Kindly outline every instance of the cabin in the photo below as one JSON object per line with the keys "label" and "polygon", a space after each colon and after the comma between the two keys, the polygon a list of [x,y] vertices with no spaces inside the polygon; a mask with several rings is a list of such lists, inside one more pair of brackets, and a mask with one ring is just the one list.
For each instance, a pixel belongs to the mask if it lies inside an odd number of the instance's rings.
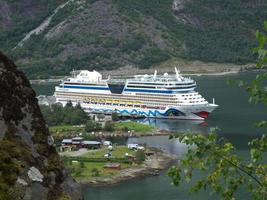
{"label": "cabin", "polygon": [[82,141],[81,144],[83,148],[92,149],[96,149],[100,148],[101,144],[100,142],[96,141]]}
{"label": "cabin", "polygon": [[62,150],[66,149],[77,150],[81,148],[93,149],[97,149],[100,148],[101,144],[101,142],[95,141],[91,141],[83,140],[83,138],[81,137],[75,137],[71,139],[63,139],[61,143],[61,148]]}

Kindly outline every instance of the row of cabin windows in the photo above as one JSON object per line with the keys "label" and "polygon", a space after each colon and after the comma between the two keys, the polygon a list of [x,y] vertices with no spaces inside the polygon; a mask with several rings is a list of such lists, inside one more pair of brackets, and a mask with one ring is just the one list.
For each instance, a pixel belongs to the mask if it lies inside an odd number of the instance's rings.
{"label": "row of cabin windows", "polygon": [[129,88],[136,88],[140,89],[144,88],[159,89],[188,89],[196,87],[196,85],[187,86],[181,87],[169,87],[165,88],[167,87],[157,86],[145,86],[141,85],[143,86],[133,85],[127,85],[126,89]]}
{"label": "row of cabin windows", "polygon": [[[141,105],[144,106],[150,105],[151,106],[161,106],[176,105],[180,103],[180,104],[185,103],[187,102],[180,101],[173,103],[164,103],[160,102],[162,103],[148,102],[144,101],[142,102],[147,104],[143,105],[145,104],[137,104],[139,105],[133,104],[127,104],[113,103],[101,102],[103,103],[99,102],[89,101],[85,101],[85,103],[99,105],[104,105],[119,106],[136,107],[140,107]],[[206,102],[203,100],[201,101],[189,101],[189,103],[197,103]]]}
{"label": "row of cabin windows", "polygon": [[[173,97],[176,97],[174,96],[169,97],[171,96],[169,96],[161,97],[153,95],[133,95],[135,96],[131,95],[125,95],[123,96],[119,96],[121,100],[122,99],[128,100],[139,99],[144,99],[144,98],[148,99],[152,99],[154,97],[158,98],[156,99],[166,100],[173,99],[177,99]],[[89,95],[77,94],[67,93],[67,95],[66,94],[66,93],[57,92],[56,95],[60,95],[67,96],[78,97],[79,96],[85,98],[83,97],[94,98],[99,98],[100,95],[99,94],[93,95],[90,94],[90,97]],[[101,94],[101,97],[104,98],[115,99],[113,98],[118,96],[115,96],[105,95]]]}
{"label": "row of cabin windows", "polygon": [[181,85],[188,85],[195,84],[195,82],[183,83],[174,83],[176,84],[170,83],[169,84],[163,83],[155,83],[141,82],[128,82],[128,84],[143,85],[154,85],[152,86],[157,85],[162,85],[160,86],[164,85],[167,86],[176,85],[180,86]]}
{"label": "row of cabin windows", "polygon": [[[145,100],[149,101],[162,102],[175,103],[180,99],[173,98],[169,99],[165,98],[158,99],[154,99],[150,97],[135,97],[134,100],[145,101]],[[111,97],[104,97],[102,98],[107,98],[109,100],[118,100],[131,101],[134,99],[132,98],[127,98],[115,99]],[[81,98],[84,96],[80,95],[63,95],[70,98],[73,97],[81,96],[79,97]],[[199,95],[199,97],[193,98],[184,98],[184,100],[201,99],[203,98]],[[93,98],[99,98],[99,96],[93,96],[95,97],[90,97]],[[90,98],[89,96],[88,98]]]}

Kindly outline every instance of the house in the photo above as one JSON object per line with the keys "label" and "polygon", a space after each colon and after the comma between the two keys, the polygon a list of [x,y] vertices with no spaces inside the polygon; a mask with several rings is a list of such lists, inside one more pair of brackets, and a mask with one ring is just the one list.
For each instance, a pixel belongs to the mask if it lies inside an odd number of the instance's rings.
{"label": "house", "polygon": [[64,149],[69,148],[73,150],[74,149],[86,148],[91,149],[95,149],[100,148],[101,144],[101,142],[95,141],[91,141],[83,140],[83,138],[81,137],[75,137],[71,139],[63,139],[61,143],[61,148]]}
{"label": "house", "polygon": [[100,142],[96,141],[83,141],[82,140],[81,145],[83,148],[92,149],[96,149],[100,148],[101,144]]}
{"label": "house", "polygon": [[72,146],[72,139],[63,139],[61,143],[62,146]]}

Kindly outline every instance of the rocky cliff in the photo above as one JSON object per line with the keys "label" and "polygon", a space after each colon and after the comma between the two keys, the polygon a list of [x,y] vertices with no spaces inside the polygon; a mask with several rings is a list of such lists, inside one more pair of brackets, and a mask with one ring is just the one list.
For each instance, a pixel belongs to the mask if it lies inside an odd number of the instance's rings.
{"label": "rocky cliff", "polygon": [[44,120],[39,108],[35,97],[35,93],[31,87],[29,82],[23,73],[17,69],[13,62],[0,52],[0,199],[6,200],[11,199],[36,199],[40,200],[51,199],[82,199],[79,185],[69,176],[64,168],[59,156],[53,146],[53,139],[49,134],[48,128]]}

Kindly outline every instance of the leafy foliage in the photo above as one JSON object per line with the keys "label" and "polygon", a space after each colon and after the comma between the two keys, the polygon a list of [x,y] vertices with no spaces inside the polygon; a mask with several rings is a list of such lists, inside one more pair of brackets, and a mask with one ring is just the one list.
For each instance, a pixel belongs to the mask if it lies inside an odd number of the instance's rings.
{"label": "leafy foliage", "polygon": [[96,131],[100,131],[102,128],[101,124],[95,121],[91,120],[89,120],[85,125],[85,131],[89,132]]}
{"label": "leafy foliage", "polygon": [[215,133],[211,133],[207,137],[202,135],[183,135],[179,136],[179,141],[189,146],[187,154],[180,162],[178,167],[173,166],[169,171],[168,174],[172,179],[174,185],[178,186],[181,182],[185,181],[189,182],[191,180],[194,170],[198,170],[208,173],[195,183],[195,184],[190,190],[195,192],[201,189],[207,190],[209,188],[215,193],[221,195],[223,199],[233,199],[237,190],[243,185],[245,184],[248,191],[250,191],[254,199],[267,199],[267,166],[263,161],[263,153],[267,151],[267,140],[265,135],[258,139],[253,140],[250,144],[251,149],[250,152],[250,159],[244,161],[235,154],[234,153],[235,147],[230,143],[225,141],[221,138],[218,138]]}
{"label": "leafy foliage", "polygon": [[85,124],[88,119],[89,121],[89,117],[88,115],[79,105],[79,103],[77,106],[73,107],[71,103],[67,103],[65,107],[59,104],[55,104],[50,107],[48,106],[43,106],[45,105],[40,106],[41,110],[46,121],[49,126],[61,125],[63,124],[76,125]]}
{"label": "leafy foliage", "polygon": [[137,163],[141,163],[146,160],[144,159],[146,158],[144,150],[137,150],[135,154],[136,161]]}
{"label": "leafy foliage", "polygon": [[118,121],[119,119],[119,117],[117,112],[113,112],[111,116],[113,122],[114,121]]}
{"label": "leafy foliage", "polygon": [[[199,170],[204,172],[207,174],[199,179],[191,189],[193,191],[205,190],[209,188],[215,193],[220,195],[224,199],[235,199],[235,194],[240,187],[246,187],[254,199],[267,199],[267,169],[266,158],[264,161],[264,157],[267,153],[267,136],[263,135],[259,138],[254,139],[248,144],[250,149],[250,154],[246,160],[243,160],[235,154],[235,149],[233,145],[222,138],[218,138],[214,131],[206,137],[202,135],[193,135],[187,134],[178,136],[179,141],[186,144],[188,147],[188,151],[183,159],[180,161],[179,166],[174,166],[169,170],[168,175],[172,178],[173,184],[177,186],[182,182],[191,180],[194,170]],[[267,74],[266,70],[267,60],[267,56],[266,43],[267,37],[265,33],[258,31],[257,30],[256,35],[260,46],[252,51],[258,53],[258,67],[262,70],[251,83],[247,83],[242,81],[238,84],[244,88],[250,93],[250,101],[256,103],[262,103],[267,105],[267,93],[266,84]],[[266,127],[267,122],[264,120],[258,123],[258,127]],[[267,32],[267,22],[264,22],[265,30]]]}
{"label": "leafy foliage", "polygon": [[104,126],[104,130],[109,132],[113,132],[115,129],[114,125],[111,121],[107,121]]}

